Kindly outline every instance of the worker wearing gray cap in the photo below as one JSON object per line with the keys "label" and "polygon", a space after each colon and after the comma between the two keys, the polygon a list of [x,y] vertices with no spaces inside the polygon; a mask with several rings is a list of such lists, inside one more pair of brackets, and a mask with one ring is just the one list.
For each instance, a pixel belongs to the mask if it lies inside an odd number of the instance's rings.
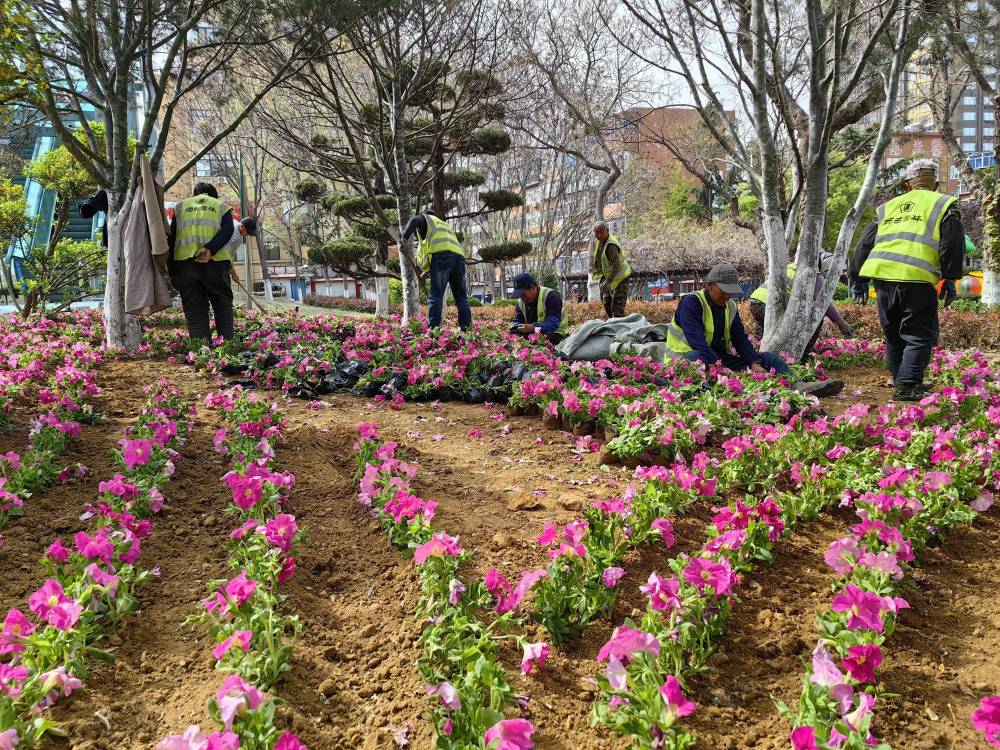
{"label": "worker wearing gray cap", "polygon": [[905,172],[907,192],[878,207],[876,221],[869,226],[856,248],[850,271],[852,278],[868,278],[874,281],[881,326],[886,340],[888,366],[892,374],[896,401],[919,401],[927,390],[922,380],[939,336],[937,284],[942,278],[956,280],[962,278],[965,237],[956,197],[938,192],[937,164],[932,160],[921,159],[910,163]]}
{"label": "worker wearing gray cap", "polygon": [[[791,379],[791,370],[779,355],[769,352],[758,352],[747,335],[733,296],[743,293],[737,269],[730,263],[721,263],[714,266],[705,278],[707,288],[682,297],[668,328],[667,346],[670,357],[701,361],[707,365],[720,364],[732,370],[771,371]],[[795,383],[796,388],[819,396],[834,395],[844,388],[842,381],[831,380],[820,383]]]}

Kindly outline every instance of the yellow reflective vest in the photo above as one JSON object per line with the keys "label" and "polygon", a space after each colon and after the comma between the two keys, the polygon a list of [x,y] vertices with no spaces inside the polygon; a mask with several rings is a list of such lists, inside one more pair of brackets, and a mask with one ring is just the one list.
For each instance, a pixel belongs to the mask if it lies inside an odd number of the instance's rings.
{"label": "yellow reflective vest", "polygon": [[916,189],[889,201],[878,208],[878,227],[873,247],[859,272],[859,277],[879,280],[936,284],[941,279],[940,252],[940,231],[943,218],[947,210],[957,199],[934,191]]}
{"label": "yellow reflective vest", "polygon": [[[177,261],[189,260],[219,232],[222,218],[231,208],[221,201],[205,194],[185,199],[175,206],[174,213],[176,224],[173,258]],[[224,247],[210,257],[212,261],[230,261],[231,257],[228,247]]]}
{"label": "yellow reflective vest", "polygon": [[627,260],[621,243],[616,236],[609,234],[604,246],[615,245],[619,250],[619,261],[615,264],[606,264],[606,253],[602,251],[601,242],[595,238],[593,257],[593,276],[594,280],[606,279],[611,289],[615,289],[632,274],[632,270]]}
{"label": "yellow reflective vest", "polygon": [[[550,293],[557,293],[553,289],[545,287],[539,287],[539,292],[536,301],[537,308],[536,313],[536,325],[541,324],[546,317],[546,299]],[[564,305],[561,312],[561,320],[557,332],[564,335],[568,333],[568,318]],[[527,309],[523,299],[519,299],[515,302],[524,322],[528,323]]]}
{"label": "yellow reflective vest", "polygon": [[[673,356],[683,355],[693,350],[687,341],[686,336],[682,328],[678,325],[675,312],[674,317],[668,327],[667,348]],[[702,308],[705,337],[710,345],[714,337],[714,319],[711,308],[711,304],[707,296],[707,290],[703,289],[693,294],[698,300]],[[724,347],[727,352],[732,350],[731,328],[732,322],[738,314],[736,302],[731,299],[727,302],[725,309],[725,316]]]}
{"label": "yellow reflective vest", "polygon": [[464,253],[455,233],[447,222],[429,214],[425,214],[424,217],[427,223],[427,229],[424,238],[420,240],[417,261],[419,267],[426,272],[430,267],[431,256],[435,253],[442,252],[453,252],[464,257]]}
{"label": "yellow reflective vest", "polygon": [[[767,284],[762,284],[750,295],[750,299],[758,301],[766,305],[769,298]],[[791,293],[792,282],[797,268],[796,263],[793,262],[788,264],[786,271],[787,283],[786,287],[788,294]]]}

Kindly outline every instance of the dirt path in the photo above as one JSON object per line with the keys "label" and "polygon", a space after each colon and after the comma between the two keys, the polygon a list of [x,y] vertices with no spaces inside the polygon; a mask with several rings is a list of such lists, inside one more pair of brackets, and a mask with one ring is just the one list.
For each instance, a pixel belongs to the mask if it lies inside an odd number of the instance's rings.
{"label": "dirt path", "polygon": [[[277,466],[297,475],[289,507],[308,532],[296,576],[285,587],[287,609],[298,614],[305,628],[295,643],[293,670],[274,692],[288,703],[279,710],[279,720],[315,750],[395,748],[394,733],[411,724],[410,748],[430,750],[432,743],[423,688],[415,667],[419,626],[413,617],[419,592],[411,563],[400,556],[355,499],[352,450],[359,421],[374,421],[420,465],[414,491],[439,503],[436,527],[461,537],[463,547],[474,550],[477,573],[495,565],[511,578],[545,561],[534,539],[547,521],[567,522],[592,500],[618,495],[631,475],[625,468],[598,466],[595,453],[574,453],[576,437],[543,430],[539,419],[495,417],[501,410],[458,404],[407,404],[400,409],[339,395],[317,410],[300,401],[282,405],[289,421],[286,440],[278,446]],[[208,727],[206,701],[220,682],[204,627],[183,627],[206,592],[206,581],[226,575],[224,540],[233,523],[221,513],[228,499],[219,479],[226,469],[211,448],[216,416],[202,408],[191,439],[165,492],[168,504],[144,550],[145,564],[161,568],[144,592],[142,613],[127,619],[105,645],[117,656],[114,665],[97,664],[80,694],[60,706],[54,717],[65,722],[70,741],[45,745],[76,750],[150,750],[158,739],[196,722]],[[876,730],[897,748],[985,748],[967,720],[979,696],[1000,690],[1000,569],[995,548],[1000,522],[996,509],[928,554],[881,672],[887,690],[901,695],[883,704]],[[776,548],[775,562],[748,575],[713,670],[693,681],[691,697],[702,706],[690,721],[705,750],[786,748],[788,727],[774,709],[771,694],[794,705],[816,633],[815,612],[828,604],[830,576],[822,562],[823,551],[852,521],[840,511],[803,526]],[[93,473],[74,485],[52,488],[30,501],[28,517],[7,526],[8,543],[0,552],[0,607],[19,606],[41,581],[37,560],[54,535],[75,532],[83,505],[96,496],[96,483],[113,472],[107,453],[144,400],[141,388],[163,373],[197,402],[216,384],[184,367],[108,361],[99,369],[101,425],[88,426],[66,459],[87,464]],[[677,546],[649,545],[630,554],[615,611],[594,624],[579,642],[555,653],[539,676],[519,677],[520,653],[504,652],[509,676],[531,699],[525,715],[537,724],[536,745],[541,750],[595,750],[625,746],[589,724],[597,652],[615,625],[646,608],[639,587],[652,570],[664,571],[667,559],[700,544],[711,509],[706,502],[677,523]],[[882,403],[881,372],[861,371],[828,410],[834,413],[859,400]]]}

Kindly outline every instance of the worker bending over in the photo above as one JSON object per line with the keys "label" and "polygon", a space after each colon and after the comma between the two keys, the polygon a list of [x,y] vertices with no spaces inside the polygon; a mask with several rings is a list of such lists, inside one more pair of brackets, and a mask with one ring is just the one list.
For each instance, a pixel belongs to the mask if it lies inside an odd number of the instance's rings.
{"label": "worker bending over", "polygon": [[[720,263],[713,267],[706,277],[706,289],[683,296],[668,328],[667,345],[669,357],[700,361],[707,365],[720,364],[734,371],[749,370],[760,373],[773,371],[792,380],[791,370],[779,355],[769,352],[757,352],[747,335],[733,296],[742,292],[737,269],[730,263]],[[838,379],[814,383],[794,383],[796,389],[819,396],[835,396],[844,386]]]}
{"label": "worker bending over", "polygon": [[444,308],[446,288],[450,288],[457,310],[460,330],[467,331],[472,327],[472,312],[468,300],[465,255],[457,236],[447,221],[437,217],[432,210],[428,209],[410,219],[402,233],[402,239],[407,240],[416,233],[419,240],[417,265],[430,276],[430,286],[428,296],[429,327],[434,330],[440,326]]}
{"label": "worker bending over", "polygon": [[560,343],[567,336],[568,324],[561,296],[556,290],[538,285],[533,276],[527,273],[519,273],[513,279],[514,290],[512,295],[517,301],[515,309],[515,317],[511,332],[526,336],[536,333],[543,335],[553,345]]}
{"label": "worker bending over", "polygon": [[[763,338],[766,307],[770,296],[766,284],[757,288],[750,296],[749,308],[756,325],[756,333],[759,338]],[[814,293],[814,299],[818,298],[824,290],[827,277],[831,270],[833,258],[832,253],[822,252],[819,261],[819,271],[816,278]],[[843,334],[848,337],[853,336],[853,330],[840,314],[832,302],[826,310],[825,316],[840,329]],[[820,334],[822,327],[822,320],[807,345],[799,362],[804,362],[812,350]],[[793,262],[788,264],[786,273],[787,277],[787,283],[786,288],[789,296],[797,268],[797,263]]]}
{"label": "worker bending over", "polygon": [[938,193],[937,165],[933,160],[921,159],[908,164],[905,174],[908,192],[889,201],[878,208],[876,220],[868,228],[860,240],[851,265],[851,278],[873,279],[875,286],[880,322],[886,340],[888,365],[895,387],[894,399],[904,401],[919,401],[928,390],[923,383],[924,374],[939,336],[937,284],[941,279],[957,280],[962,278],[965,237],[956,197]]}

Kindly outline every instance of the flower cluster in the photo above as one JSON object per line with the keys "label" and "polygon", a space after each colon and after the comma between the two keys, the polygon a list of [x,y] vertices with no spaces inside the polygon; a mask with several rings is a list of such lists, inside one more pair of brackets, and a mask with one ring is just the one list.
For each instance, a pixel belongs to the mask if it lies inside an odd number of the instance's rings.
{"label": "flower cluster", "polygon": [[[431,528],[435,503],[413,496],[410,484],[418,468],[397,458],[397,443],[382,441],[374,424],[361,424],[355,453],[360,469],[359,502],[368,507],[386,529],[393,544],[413,554],[423,592],[418,610],[428,620],[419,640],[425,651],[417,664],[433,704],[438,737],[435,747],[445,750],[482,746],[491,750],[531,750],[534,727],[524,719],[505,719],[504,709],[520,705],[528,699],[514,694],[499,658],[501,639],[511,637],[523,648],[522,671],[525,675],[543,666],[550,654],[547,643],[530,643],[523,637],[506,635],[514,624],[513,611],[539,577],[527,573],[515,589],[493,570],[483,580],[467,584],[459,578],[458,567],[468,556],[456,538]],[[489,605],[494,595],[504,595],[507,607],[498,607],[499,616],[489,618]]]}
{"label": "flower cluster", "polygon": [[[58,462],[70,439],[80,435],[80,422],[91,418],[93,408],[84,400],[100,392],[95,382],[94,369],[101,359],[99,353],[86,342],[57,339],[54,343],[36,344],[33,348],[41,356],[22,367],[23,358],[29,353],[16,344],[5,360],[0,359],[0,366],[19,367],[16,371],[0,370],[0,412],[6,415],[13,402],[13,398],[31,378],[47,377],[47,383],[38,390],[39,413],[32,419],[27,447],[21,454],[10,452],[0,457],[0,530],[9,517],[23,515],[25,499],[64,477]],[[45,365],[49,364],[54,368],[50,374]]]}
{"label": "flower cluster", "polygon": [[137,566],[143,542],[153,530],[150,518],[164,501],[160,489],[171,476],[177,448],[184,444],[188,430],[179,393],[165,381],[147,390],[149,400],[125,439],[149,444],[143,462],[100,484],[97,503],[89,506],[81,518],[91,523],[66,541],[55,538],[41,561],[48,579],[28,598],[28,613],[16,608],[7,611],[0,633],[0,655],[9,657],[0,663],[0,734],[11,748],[32,746],[41,735],[55,728],[54,723],[36,717],[56,702],[81,687],[87,673],[87,658],[111,658],[93,645],[108,627],[114,626],[121,617],[138,609],[136,590],[150,574]]}
{"label": "flower cluster", "polygon": [[928,541],[958,524],[973,522],[976,514],[990,507],[994,491],[1000,488],[997,427],[1000,392],[995,376],[982,372],[982,363],[973,363],[962,371],[963,388],[950,388],[927,398],[918,406],[882,411],[865,429],[877,437],[879,455],[872,464],[881,468],[867,485],[854,484],[844,495],[842,504],[853,506],[859,519],[848,535],[831,543],[824,557],[838,577],[830,608],[819,615],[820,637],[815,648],[790,739],[795,750],[821,750],[879,744],[870,731],[877,699],[876,670],[882,661],[885,642],[891,637],[898,613],[910,605],[899,595],[901,583]]}
{"label": "flower cluster", "polygon": [[205,621],[217,645],[213,652],[217,668],[230,673],[210,703],[209,713],[221,728],[207,736],[194,724],[184,734],[167,737],[157,745],[158,750],[196,750],[218,748],[250,750],[308,750],[298,737],[273,726],[275,702],[260,690],[274,685],[291,666],[292,647],[284,641],[285,633],[296,633],[301,628],[297,617],[280,613],[277,587],[296,573],[295,551],[304,534],[285,506],[295,478],[290,474],[272,469],[273,442],[281,438],[283,426],[275,404],[237,387],[209,395],[204,402],[210,408],[220,408],[227,425],[216,432],[216,449],[230,461],[230,470],[221,479],[233,497],[227,510],[239,523],[229,536],[230,567],[238,572],[232,579],[212,582],[210,596],[202,602],[203,612],[190,619]]}

